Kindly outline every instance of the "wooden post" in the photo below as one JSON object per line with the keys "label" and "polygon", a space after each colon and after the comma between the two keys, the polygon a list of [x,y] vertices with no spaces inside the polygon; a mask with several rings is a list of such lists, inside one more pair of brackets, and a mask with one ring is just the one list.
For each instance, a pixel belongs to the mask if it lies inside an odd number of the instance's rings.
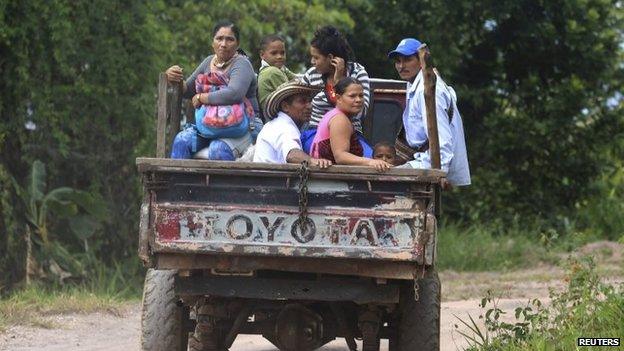
{"label": "wooden post", "polygon": [[168,93],[168,106],[167,106],[169,113],[169,124],[167,129],[166,142],[166,157],[169,157],[173,141],[176,135],[180,129],[180,125],[182,110],[182,84],[169,84],[167,89]]}
{"label": "wooden post", "polygon": [[156,144],[156,158],[166,158],[166,143],[167,117],[167,107],[168,103],[167,94],[167,88],[168,82],[165,73],[161,73],[159,77],[158,90],[157,119]]}
{"label": "wooden post", "polygon": [[161,73],[159,77],[158,92],[157,117],[156,146],[156,157],[161,158],[165,158],[169,156],[173,140],[179,129],[181,114],[182,88],[180,84],[169,84],[165,73]]}
{"label": "wooden post", "polygon": [[441,163],[439,139],[437,124],[436,107],[436,93],[435,91],[437,78],[433,69],[433,63],[428,49],[424,43],[419,49],[419,57],[424,80],[424,94],[427,118],[427,125],[431,166],[434,169],[441,169]]}

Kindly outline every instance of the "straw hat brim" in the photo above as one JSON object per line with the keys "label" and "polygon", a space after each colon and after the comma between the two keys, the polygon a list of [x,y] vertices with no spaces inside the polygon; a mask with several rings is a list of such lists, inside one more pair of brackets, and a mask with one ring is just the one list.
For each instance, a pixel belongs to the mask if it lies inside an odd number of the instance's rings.
{"label": "straw hat brim", "polygon": [[275,118],[279,112],[281,103],[285,99],[291,96],[299,94],[310,95],[314,96],[315,95],[322,90],[322,87],[308,85],[299,81],[292,81],[280,85],[274,92],[270,94],[267,100],[264,111],[264,115],[270,119]]}

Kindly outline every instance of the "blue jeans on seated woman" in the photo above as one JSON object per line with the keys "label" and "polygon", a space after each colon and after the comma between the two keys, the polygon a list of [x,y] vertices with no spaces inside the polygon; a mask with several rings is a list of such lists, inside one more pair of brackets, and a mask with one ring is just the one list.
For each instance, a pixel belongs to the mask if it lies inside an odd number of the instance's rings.
{"label": "blue jeans on seated woman", "polygon": [[191,159],[198,151],[202,155],[195,155],[205,159],[216,160],[220,160],[233,161],[242,155],[251,143],[251,137],[249,134],[243,137],[239,138],[209,139],[204,138],[198,134],[195,126],[190,126],[178,133],[174,139],[171,154],[171,158],[176,159]]}
{"label": "blue jeans on seated woman", "polygon": [[[303,149],[306,153],[310,154],[310,151],[313,140],[317,132],[317,129],[307,129],[302,132],[300,137]],[[367,158],[372,158],[373,150],[371,146],[367,143],[362,134],[357,133],[357,137],[363,149],[363,156]]]}

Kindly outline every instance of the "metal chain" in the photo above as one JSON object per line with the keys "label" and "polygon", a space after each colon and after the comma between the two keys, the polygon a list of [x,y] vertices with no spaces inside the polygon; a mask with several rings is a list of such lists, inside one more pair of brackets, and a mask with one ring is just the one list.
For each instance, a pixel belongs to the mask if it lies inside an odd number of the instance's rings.
{"label": "metal chain", "polygon": [[419,287],[418,280],[416,276],[414,276],[414,287],[413,285],[414,293],[414,301],[418,301],[419,299]]}
{"label": "metal chain", "polygon": [[305,229],[308,219],[308,200],[307,193],[308,191],[307,184],[309,176],[309,164],[308,160],[304,160],[301,164],[298,172],[299,178],[299,227],[302,237],[305,233]]}

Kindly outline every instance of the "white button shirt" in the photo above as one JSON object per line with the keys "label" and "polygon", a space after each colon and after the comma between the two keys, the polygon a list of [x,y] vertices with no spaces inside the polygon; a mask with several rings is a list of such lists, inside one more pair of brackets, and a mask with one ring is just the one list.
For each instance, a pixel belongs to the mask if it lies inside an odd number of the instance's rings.
{"label": "white button shirt", "polygon": [[[440,149],[441,167],[443,171],[447,172],[447,178],[451,184],[458,186],[469,185],[471,182],[462,119],[456,105],[456,95],[454,90],[445,84],[441,78],[437,75],[436,86],[436,111]],[[403,114],[403,122],[408,144],[412,147],[417,148],[424,144],[428,139],[424,93],[424,85],[423,76],[421,70],[412,84],[408,83],[406,98],[406,108]],[[407,163],[414,168],[431,169],[431,162],[429,151],[414,153],[414,160]],[[453,115],[450,124],[448,113],[452,105]]]}
{"label": "white button shirt", "polygon": [[293,149],[297,149],[302,150],[300,138],[300,131],[290,116],[280,111],[275,118],[264,125],[257,138],[253,160],[255,162],[280,163],[287,163],[286,159],[289,152]]}

